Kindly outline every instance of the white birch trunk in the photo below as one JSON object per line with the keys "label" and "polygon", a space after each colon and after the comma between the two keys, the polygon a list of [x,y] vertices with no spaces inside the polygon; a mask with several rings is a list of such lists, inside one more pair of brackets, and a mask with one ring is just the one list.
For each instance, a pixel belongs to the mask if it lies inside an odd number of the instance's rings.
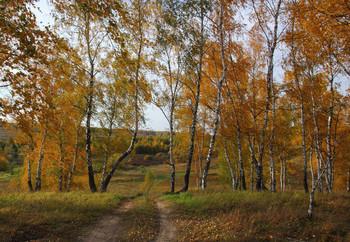
{"label": "white birch trunk", "polygon": [[224,147],[226,159],[229,167],[231,176],[232,184],[232,189],[235,190],[236,190],[237,186],[236,180],[232,164],[230,160],[229,154],[228,153],[226,140],[224,140]]}
{"label": "white birch trunk", "polygon": [[76,135],[75,144],[74,154],[72,167],[69,174],[67,185],[67,192],[71,191],[70,190],[72,177],[74,172],[75,172],[76,166],[76,162],[78,157],[79,139],[79,130],[81,122],[79,122],[77,126],[77,131]]}
{"label": "white birch trunk", "polygon": [[212,134],[206,161],[206,165],[204,169],[203,174],[201,188],[203,191],[206,187],[206,182],[208,173],[210,166],[212,153],[214,148],[215,140],[218,127],[221,102],[221,91],[223,83],[226,79],[226,70],[227,72],[224,50],[224,44],[223,23],[223,14],[224,16],[223,0],[221,0],[220,3],[220,9],[219,24],[220,46],[220,52],[222,63],[223,72],[218,84],[217,101],[215,111],[215,115],[213,132]]}

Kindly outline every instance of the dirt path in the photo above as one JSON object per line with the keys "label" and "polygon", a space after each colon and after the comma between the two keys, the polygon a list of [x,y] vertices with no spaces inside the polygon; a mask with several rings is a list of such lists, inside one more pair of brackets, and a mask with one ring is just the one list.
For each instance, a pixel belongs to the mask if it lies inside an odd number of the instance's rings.
{"label": "dirt path", "polygon": [[170,218],[170,214],[169,205],[163,202],[157,201],[156,204],[160,217],[160,229],[158,237],[156,240],[157,242],[168,241],[176,241],[176,228],[174,224],[172,222]]}
{"label": "dirt path", "polygon": [[90,226],[82,236],[78,238],[78,241],[90,242],[103,241],[118,241],[122,233],[121,228],[121,218],[120,220],[121,215],[127,211],[132,208],[133,202],[129,199],[125,199],[119,207],[110,213],[100,218],[97,222]]}

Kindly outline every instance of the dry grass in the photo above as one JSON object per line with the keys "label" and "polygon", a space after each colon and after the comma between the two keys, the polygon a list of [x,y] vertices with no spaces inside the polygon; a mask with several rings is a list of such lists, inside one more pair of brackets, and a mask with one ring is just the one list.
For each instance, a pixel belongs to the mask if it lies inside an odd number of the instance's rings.
{"label": "dry grass", "polygon": [[[172,218],[178,227],[178,240],[187,241],[195,240],[199,241],[226,240],[230,241],[275,240],[282,240],[293,239],[323,241],[328,240],[335,241],[350,240],[349,230],[350,226],[350,195],[346,193],[322,194],[317,194],[313,221],[306,220],[308,201],[308,195],[302,192],[287,192],[273,194],[269,192],[232,192],[230,185],[220,183],[218,163],[214,158],[208,177],[208,186],[205,192],[197,190],[194,170],[191,174],[189,192],[185,194],[175,195],[164,195],[170,188],[170,166],[163,164],[146,167],[137,167],[127,166],[126,169],[117,171],[110,184],[107,194],[91,194],[87,192],[55,193],[4,193],[10,180],[0,180],[0,240],[13,240],[38,239],[53,240],[57,239],[66,240],[73,240],[82,227],[87,225],[119,203],[122,197],[136,197],[140,192],[140,186],[148,170],[152,172],[155,180],[147,198],[139,197],[135,199],[135,206],[122,216],[124,234],[123,241],[130,241],[153,240],[159,227],[157,212],[152,201],[157,198],[161,197],[170,201],[173,206]],[[176,192],[182,188],[186,164],[176,164]],[[289,183],[301,188],[299,174],[290,174]],[[299,161],[295,159],[290,162],[297,165]]]}
{"label": "dry grass", "polygon": [[121,216],[122,226],[122,230],[124,232],[121,238],[122,241],[154,241],[158,233],[159,227],[159,218],[157,213],[157,209],[155,207],[154,202],[144,197],[135,198],[133,207]]}
{"label": "dry grass", "polygon": [[238,192],[234,193],[206,192],[192,192],[185,194],[164,196],[164,198],[170,200],[174,205],[173,219],[179,228],[178,235],[178,239],[182,241],[201,241],[224,240],[234,241],[249,240],[284,240],[289,239],[308,240],[313,239],[319,241],[329,240],[334,241],[349,240],[350,216],[349,218],[350,204],[350,194],[331,194],[333,195],[323,194],[316,196],[317,201],[314,212],[315,214],[313,221],[309,221],[306,217],[307,212],[308,198],[307,194],[298,192],[292,193],[282,193],[272,194],[268,192]]}
{"label": "dry grass", "polygon": [[107,212],[116,207],[121,200],[121,197],[114,194],[93,194],[81,192],[60,193],[46,192],[38,193],[22,193],[4,194],[0,195],[0,241],[18,241],[44,239],[49,241],[57,239],[66,240],[71,240],[79,235],[79,231],[85,226],[89,224],[99,216]]}

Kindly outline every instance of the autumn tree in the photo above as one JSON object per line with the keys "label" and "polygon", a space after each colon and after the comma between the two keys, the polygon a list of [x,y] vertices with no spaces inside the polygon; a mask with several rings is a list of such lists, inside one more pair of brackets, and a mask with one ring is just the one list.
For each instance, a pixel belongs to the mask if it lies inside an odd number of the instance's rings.
{"label": "autumn tree", "polygon": [[160,90],[156,92],[156,98],[155,103],[160,109],[169,123],[170,139],[170,147],[169,151],[170,155],[171,177],[171,186],[170,190],[173,194],[175,190],[175,175],[174,146],[174,129],[175,120],[174,113],[179,100],[179,93],[183,85],[182,78],[184,67],[184,58],[185,52],[184,34],[178,26],[178,20],[176,15],[170,14],[174,5],[174,1],[165,1],[159,6],[160,16],[156,21],[157,32],[156,41],[157,64],[158,68],[157,71],[163,80],[156,88]]}
{"label": "autumn tree", "polygon": [[[272,97],[272,91],[274,74],[274,57],[277,45],[283,31],[280,30],[279,27],[280,16],[283,8],[283,0],[271,1],[257,1],[253,0],[251,3],[253,10],[255,14],[256,22],[256,30],[262,32],[266,46],[266,59],[267,63],[266,84],[266,98],[264,116],[264,120],[262,126],[260,141],[259,146],[259,154],[256,167],[256,172],[257,176],[256,187],[257,190],[261,190],[264,188],[263,179],[263,172],[262,163],[265,146],[265,139]],[[275,181],[271,182],[275,184]]]}

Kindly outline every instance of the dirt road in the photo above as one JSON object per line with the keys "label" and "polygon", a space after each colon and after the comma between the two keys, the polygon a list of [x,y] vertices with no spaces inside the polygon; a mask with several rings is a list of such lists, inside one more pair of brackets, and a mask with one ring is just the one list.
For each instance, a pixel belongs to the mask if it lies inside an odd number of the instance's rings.
{"label": "dirt road", "polygon": [[121,229],[121,218],[120,220],[121,215],[127,211],[132,208],[132,204],[133,204],[132,200],[128,199],[124,200],[120,206],[109,214],[102,216],[97,222],[93,224],[84,232],[82,236],[78,238],[78,241],[90,242],[103,241],[119,241],[120,236],[122,232]]}
{"label": "dirt road", "polygon": [[[133,207],[133,200],[128,199],[123,201],[121,205],[116,209],[110,213],[102,217],[96,222],[87,228],[83,234],[83,235],[78,238],[78,241],[84,242],[107,241],[121,241],[122,235],[124,231],[122,231],[122,225],[123,221],[121,219],[122,215]],[[159,215],[160,223],[159,233],[155,241],[159,242],[168,241],[176,241],[176,227],[172,222],[170,218],[170,213],[169,204],[160,201],[156,201],[156,206]]]}

